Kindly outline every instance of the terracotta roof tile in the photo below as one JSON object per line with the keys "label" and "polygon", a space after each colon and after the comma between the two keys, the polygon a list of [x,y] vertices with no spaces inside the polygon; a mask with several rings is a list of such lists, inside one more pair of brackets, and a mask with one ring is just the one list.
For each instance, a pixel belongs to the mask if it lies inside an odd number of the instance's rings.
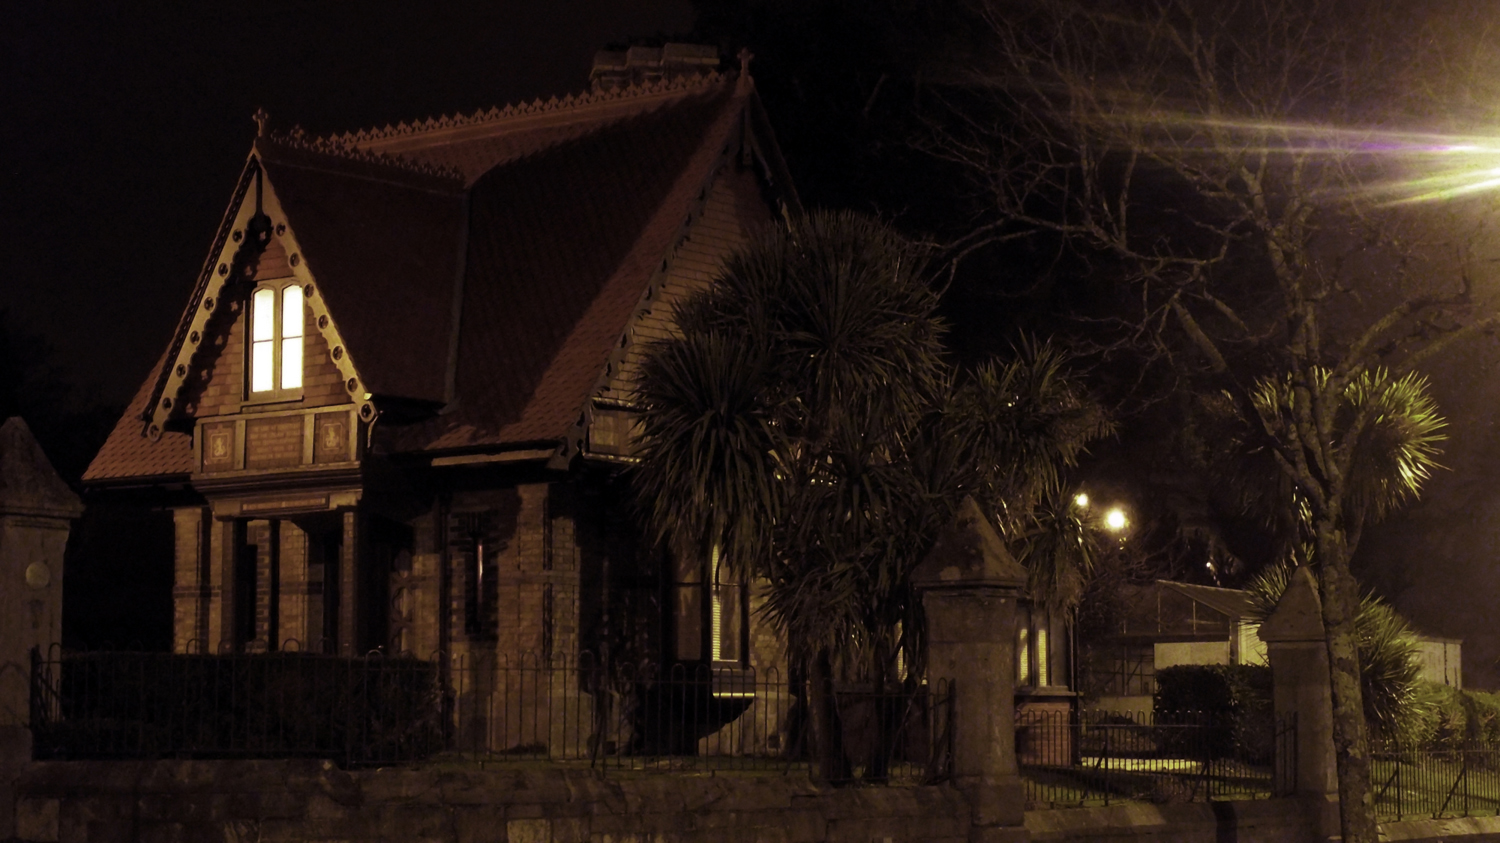
{"label": "terracotta roof tile", "polygon": [[123,415],[83,475],[85,483],[97,483],[128,478],[141,479],[186,476],[193,468],[191,436],[186,433],[167,430],[156,443],[143,436],[144,423],[141,418],[156,381],[156,375],[165,364],[166,352],[152,369]]}
{"label": "terracotta roof tile", "polygon": [[310,270],[347,345],[352,360],[370,393],[441,403],[446,400],[445,387],[452,327],[452,299],[457,283],[465,217],[463,194],[427,189],[373,174],[354,174],[314,159],[288,160],[268,151],[262,158],[266,175],[281,203]]}
{"label": "terracotta roof tile", "polygon": [[489,172],[471,190],[471,230],[455,411],[406,431],[394,443],[398,448],[435,450],[560,440],[576,420],[654,271],[666,257],[740,113],[728,84],[710,93],[619,122]]}

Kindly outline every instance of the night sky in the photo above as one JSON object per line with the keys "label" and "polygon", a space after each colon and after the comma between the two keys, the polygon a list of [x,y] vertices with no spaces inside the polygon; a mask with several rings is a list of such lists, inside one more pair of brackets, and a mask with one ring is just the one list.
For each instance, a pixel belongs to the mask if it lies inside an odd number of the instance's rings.
{"label": "night sky", "polygon": [[277,129],[297,124],[317,134],[479,109],[586,89],[592,55],[606,45],[691,31],[694,15],[687,0],[537,0],[427,4],[403,2],[153,2],[6,2],[0,36],[0,249],[6,257],[0,301],[18,327],[48,337],[68,378],[107,403],[127,402],[167,342],[198,272],[256,132],[250,115],[263,106]]}

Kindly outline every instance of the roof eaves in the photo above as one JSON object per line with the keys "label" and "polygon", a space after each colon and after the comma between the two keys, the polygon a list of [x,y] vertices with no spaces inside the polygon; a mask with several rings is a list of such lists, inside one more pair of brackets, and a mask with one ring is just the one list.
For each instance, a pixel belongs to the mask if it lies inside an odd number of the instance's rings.
{"label": "roof eaves", "polygon": [[612,343],[608,357],[577,416],[577,422],[570,426],[550,463],[551,467],[560,468],[569,464],[577,454],[595,458],[600,455],[587,453],[585,432],[593,420],[595,398],[603,392],[608,382],[610,372],[618,368],[629,343],[623,340],[643,310],[649,308],[663,285],[662,281],[669,272],[679,246],[688,235],[693,222],[700,216],[708,200],[712,185],[733,151],[733,132],[736,125],[742,126],[746,116],[746,99],[753,99],[753,89],[743,89],[736,92],[712,131],[706,135],[700,150],[709,149],[713,158],[699,166],[703,175],[695,182],[686,210],[661,259],[656,265],[636,305],[622,326],[619,339]]}

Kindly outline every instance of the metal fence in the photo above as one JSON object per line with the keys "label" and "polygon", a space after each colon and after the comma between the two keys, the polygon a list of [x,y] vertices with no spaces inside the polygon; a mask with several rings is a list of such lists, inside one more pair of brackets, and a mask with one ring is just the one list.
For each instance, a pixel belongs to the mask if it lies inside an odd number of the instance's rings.
{"label": "metal fence", "polygon": [[1377,816],[1383,820],[1453,817],[1500,814],[1500,748],[1473,744],[1450,747],[1427,746],[1415,748],[1384,744],[1373,748],[1371,777]]}
{"label": "metal fence", "polygon": [[1181,802],[1270,797],[1295,791],[1296,750],[1294,719],[1275,722],[1268,716],[1258,720],[1216,723],[1208,714],[1193,712],[1174,713],[1083,711],[1020,711],[1016,719],[1017,756],[1030,809],[1112,804],[1121,801]]}
{"label": "metal fence", "polygon": [[264,757],[326,757],[348,764],[380,764],[414,760],[442,750],[447,734],[436,664],[409,657],[344,657],[294,652],[207,655],[128,652],[64,653],[54,648],[46,657],[33,649],[30,706],[34,753],[39,758]]}
{"label": "metal fence", "polygon": [[[485,761],[529,759],[587,763],[595,768],[643,770],[804,770],[811,748],[805,686],[783,681],[778,673],[706,666],[675,666],[665,671],[627,665],[608,668],[594,661],[539,660],[526,657],[498,664],[459,657],[452,662],[456,733],[452,748],[470,758]],[[947,777],[951,766],[952,698],[947,682],[882,693],[854,684],[838,686],[834,695],[851,777],[869,781],[936,781]]]}
{"label": "metal fence", "polygon": [[[38,758],[269,757],[324,757],[349,765],[408,763],[444,754],[486,763],[529,762],[575,764],[601,770],[804,770],[810,759],[806,688],[771,674],[735,669],[654,670],[604,665],[587,658],[576,660],[519,658],[512,662],[468,655],[343,657],[299,652],[195,654],[116,652],[66,653],[54,648],[46,655],[33,651],[30,719]],[[948,683],[939,681],[883,694],[855,684],[837,687],[835,697],[849,777],[872,782],[944,780],[952,772],[952,696]]]}

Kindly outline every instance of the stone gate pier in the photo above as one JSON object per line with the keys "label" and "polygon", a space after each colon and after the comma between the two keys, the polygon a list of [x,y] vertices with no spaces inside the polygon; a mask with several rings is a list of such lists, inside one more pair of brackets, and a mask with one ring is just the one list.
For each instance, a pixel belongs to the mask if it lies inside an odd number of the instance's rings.
{"label": "stone gate pier", "polygon": [[55,472],[22,418],[12,417],[0,425],[0,840],[15,836],[13,786],[31,756],[29,709],[30,652],[34,646],[44,651],[61,638],[63,558],[72,521],[84,511],[80,500]]}
{"label": "stone gate pier", "polygon": [[1015,756],[1014,728],[1015,626],[1016,603],[1026,582],[1025,570],[1012,557],[973,499],[968,497],[913,576],[927,620],[927,674],[953,681],[954,783],[971,804],[970,841],[1026,841],[1025,800]]}

